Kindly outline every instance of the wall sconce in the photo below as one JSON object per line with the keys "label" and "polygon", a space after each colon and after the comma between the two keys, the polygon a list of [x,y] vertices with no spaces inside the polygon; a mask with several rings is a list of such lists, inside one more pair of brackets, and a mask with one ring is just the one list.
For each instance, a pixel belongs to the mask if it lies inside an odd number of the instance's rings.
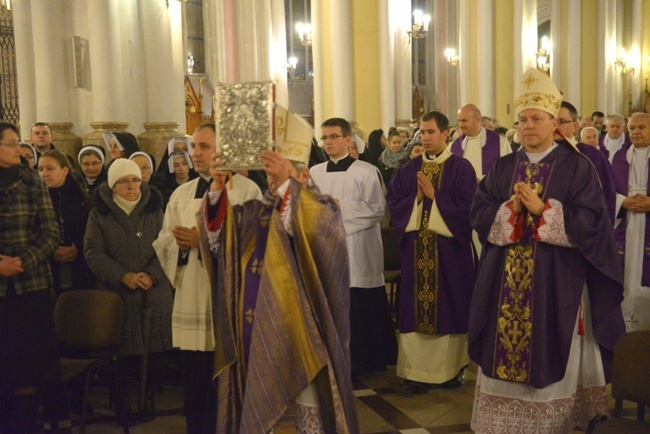
{"label": "wall sconce", "polygon": [[459,57],[456,53],[456,50],[452,48],[449,48],[445,49],[444,54],[446,58],[448,63],[452,66],[457,66],[459,62]]}
{"label": "wall sconce", "polygon": [[634,75],[637,69],[633,64],[629,51],[628,53],[625,48],[620,48],[616,61],[613,63],[616,69],[620,68],[624,74],[631,73],[631,75]]}
{"label": "wall sconce", "polygon": [[286,65],[286,69],[289,74],[293,74],[295,72],[297,65],[298,61],[297,57],[293,56],[290,56],[292,57],[289,57]]}
{"label": "wall sconce", "polygon": [[549,63],[551,52],[551,44],[550,40],[547,36],[543,36],[541,40],[541,46],[535,54],[536,55],[537,69],[547,73],[550,69],[550,61]]}
{"label": "wall sconce", "polygon": [[413,22],[411,30],[407,32],[410,37],[417,39],[421,39],[427,36],[428,32],[428,27],[430,20],[430,15],[424,13],[420,10],[414,10],[413,15],[414,22]]}
{"label": "wall sconce", "polygon": [[305,24],[299,22],[296,25],[296,30],[299,36],[300,42],[303,46],[312,46],[312,28],[309,23]]}
{"label": "wall sconce", "polygon": [[8,11],[12,10],[11,9],[11,0],[0,0],[0,6],[4,9]]}

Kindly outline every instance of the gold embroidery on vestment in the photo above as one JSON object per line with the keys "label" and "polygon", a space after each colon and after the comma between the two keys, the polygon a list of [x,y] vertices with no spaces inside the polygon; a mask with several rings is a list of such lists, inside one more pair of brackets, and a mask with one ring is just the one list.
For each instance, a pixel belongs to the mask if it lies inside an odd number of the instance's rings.
{"label": "gold embroidery on vestment", "polygon": [[[501,304],[497,321],[497,347],[494,369],[497,378],[514,382],[528,382],[531,356],[532,318],[532,300],[534,265],[534,241],[531,235],[534,233],[535,223],[533,216],[527,212],[524,221],[524,234],[518,243],[508,246],[506,253]],[[524,179],[516,179],[513,186],[514,193],[517,193],[517,182],[525,182],[543,201],[545,186],[534,180],[540,178],[540,169],[550,163],[525,163],[526,167]]]}
{"label": "gold embroidery on vestment", "polygon": [[[415,248],[416,269],[415,290],[415,310],[416,332],[432,335],[436,333],[437,327],[438,277],[438,235],[428,230],[430,210],[424,210]],[[435,191],[440,188],[443,164],[424,163],[422,168],[423,172],[432,183]]]}

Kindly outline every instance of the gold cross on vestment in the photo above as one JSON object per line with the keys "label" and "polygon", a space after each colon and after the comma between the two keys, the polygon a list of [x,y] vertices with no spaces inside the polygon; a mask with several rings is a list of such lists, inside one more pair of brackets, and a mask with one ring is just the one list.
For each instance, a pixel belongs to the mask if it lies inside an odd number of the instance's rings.
{"label": "gold cross on vestment", "polygon": [[527,89],[530,89],[530,86],[537,81],[539,80],[531,75],[529,75],[523,82],[522,80],[522,85],[526,86]]}
{"label": "gold cross on vestment", "polygon": [[630,318],[627,320],[626,321],[630,326],[632,328],[636,328],[636,327],[638,324],[638,320],[636,320],[634,319],[634,315],[630,315]]}
{"label": "gold cross on vestment", "polygon": [[513,321],[513,325],[512,327],[508,329],[507,333],[508,335],[511,339],[512,343],[516,345],[518,341],[523,335],[523,330],[518,326],[520,325],[519,321]]}

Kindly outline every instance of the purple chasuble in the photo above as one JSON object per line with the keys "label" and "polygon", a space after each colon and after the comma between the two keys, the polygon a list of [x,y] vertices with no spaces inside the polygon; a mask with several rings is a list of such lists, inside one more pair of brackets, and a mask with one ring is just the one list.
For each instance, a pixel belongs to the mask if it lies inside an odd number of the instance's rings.
{"label": "purple chasuble", "polygon": [[[612,163],[616,184],[616,188],[618,193],[627,197],[628,193],[630,164],[627,160],[627,149],[621,149],[621,152],[617,152],[614,156]],[[641,286],[650,286],[650,214],[646,212],[645,239],[645,244],[643,260]],[[621,222],[614,230],[614,234],[619,255],[624,263],[627,222],[627,210],[621,208],[622,217]],[[647,192],[650,192],[650,175],[647,182]]]}
{"label": "purple chasuble", "polygon": [[255,247],[253,252],[246,266],[245,272],[244,283],[242,326],[245,363],[245,366],[248,366],[249,353],[250,349],[251,339],[253,332],[254,315],[260,283],[269,229],[269,222],[273,209],[272,207],[267,207],[260,212]]}
{"label": "purple chasuble", "polygon": [[612,167],[609,161],[599,150],[592,146],[582,143],[578,143],[577,147],[583,154],[587,156],[592,163],[595,169],[601,184],[603,193],[604,194],[611,223],[614,224],[616,209],[616,189]]}
{"label": "purple chasuble", "polygon": [[[490,130],[486,130],[486,141],[485,146],[482,147],[482,175],[486,175],[495,163],[500,157],[500,136]],[[456,156],[463,157],[464,151],[461,144],[466,137],[466,135],[462,135],[455,140],[452,144],[450,150]]]}
{"label": "purple chasuble", "polygon": [[[609,160],[610,154],[609,150],[605,147],[604,141],[608,134],[604,134],[599,137],[598,146],[599,151]],[[621,150],[625,149],[626,151],[632,144],[628,133],[623,133],[624,135],[624,142],[621,148]]]}
{"label": "purple chasuble", "polygon": [[[427,334],[467,334],[468,309],[475,280],[475,254],[471,238],[471,227],[469,223],[469,207],[476,188],[476,175],[470,162],[452,155],[443,164],[423,163],[422,157],[415,158],[399,168],[388,189],[387,198],[392,221],[397,231],[402,261],[399,319],[399,329],[401,333],[417,332]],[[442,217],[454,237],[445,237],[426,230],[432,202],[426,198],[422,201],[423,213],[420,231],[405,231],[412,212],[417,192],[417,173],[420,169],[431,179],[435,189],[435,200]]]}
{"label": "purple chasuble", "polygon": [[[605,202],[592,165],[585,156],[561,143],[537,164],[530,164],[526,153],[521,150],[500,159],[480,183],[470,211],[470,220],[484,247],[470,306],[469,339],[469,357],[480,365],[484,374],[494,378],[523,383],[536,388],[542,388],[561,380],[565,373],[581,298],[586,282],[592,313],[592,323],[595,339],[599,343],[606,379],[611,377],[611,359],[615,342],[625,329],[620,306],[623,296],[623,270],[615,248],[612,229]],[[503,246],[486,242],[497,213],[513,194],[513,184],[525,174],[524,179],[537,182],[545,199],[554,199],[561,203],[564,228],[574,248],[561,247],[532,239],[527,231],[517,243]],[[507,360],[508,352],[512,355],[513,360]],[[537,225],[536,218],[531,219]]]}

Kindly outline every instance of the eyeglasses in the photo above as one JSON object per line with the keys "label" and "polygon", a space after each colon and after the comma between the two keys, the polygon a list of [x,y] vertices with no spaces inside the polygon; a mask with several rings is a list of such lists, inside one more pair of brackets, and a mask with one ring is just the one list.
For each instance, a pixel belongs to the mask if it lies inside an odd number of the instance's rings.
{"label": "eyeglasses", "polygon": [[336,134],[331,134],[333,135],[319,137],[321,138],[318,140],[322,143],[328,140],[329,139],[330,141],[334,141],[339,138],[344,137],[346,137],[346,135]]}
{"label": "eyeglasses", "polygon": [[121,179],[115,182],[117,183],[114,184],[125,185],[138,185],[143,181],[140,179],[135,178],[133,179]]}
{"label": "eyeglasses", "polygon": [[559,119],[559,124],[563,125],[565,124],[572,123],[575,121],[571,120],[563,119]]}
{"label": "eyeglasses", "polygon": [[84,168],[97,167],[101,165],[102,165],[102,163],[97,161],[93,162],[86,162],[81,164],[82,167]]}
{"label": "eyeglasses", "polygon": [[8,144],[0,143],[1,146],[5,146],[11,149],[18,149],[20,147],[20,143],[16,142],[17,143],[12,143]]}

